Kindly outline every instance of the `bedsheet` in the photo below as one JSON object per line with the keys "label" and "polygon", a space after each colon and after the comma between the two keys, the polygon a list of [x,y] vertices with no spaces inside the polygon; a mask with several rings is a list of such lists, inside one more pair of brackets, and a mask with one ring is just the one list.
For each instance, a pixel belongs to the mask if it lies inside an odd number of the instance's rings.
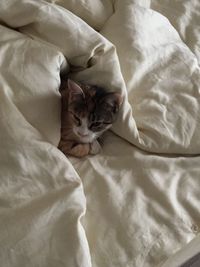
{"label": "bedsheet", "polygon": [[[62,266],[71,267],[168,267],[177,266],[172,264],[173,255],[182,249],[191,241],[199,246],[200,208],[200,137],[200,5],[199,1],[146,0],[142,1],[132,0],[67,0],[1,0],[0,5],[0,136],[1,143],[0,156],[0,262],[3,267],[19,266],[56,267]],[[57,148],[60,136],[60,97],[59,90],[61,73],[75,80],[102,86],[111,91],[120,91],[125,98],[118,118],[111,131],[104,135],[101,154],[80,159],[64,156]]]}

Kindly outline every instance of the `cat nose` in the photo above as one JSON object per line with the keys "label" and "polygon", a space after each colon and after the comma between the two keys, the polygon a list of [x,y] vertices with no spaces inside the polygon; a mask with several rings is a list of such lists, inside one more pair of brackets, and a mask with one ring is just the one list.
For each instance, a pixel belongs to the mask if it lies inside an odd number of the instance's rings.
{"label": "cat nose", "polygon": [[78,132],[79,135],[83,137],[87,137],[88,135],[88,133],[83,133],[85,134]]}
{"label": "cat nose", "polygon": [[88,136],[88,134],[80,134],[84,137]]}

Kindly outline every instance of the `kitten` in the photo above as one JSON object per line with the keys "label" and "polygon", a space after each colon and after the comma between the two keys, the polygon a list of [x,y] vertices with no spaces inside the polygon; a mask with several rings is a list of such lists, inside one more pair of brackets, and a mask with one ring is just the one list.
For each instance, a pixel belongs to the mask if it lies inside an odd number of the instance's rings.
{"label": "kitten", "polygon": [[100,146],[97,140],[101,134],[110,128],[115,120],[123,99],[120,93],[112,92],[108,92],[104,89],[97,86],[90,85],[78,84],[68,78],[68,81],[62,81],[60,90],[61,94],[61,138],[58,147],[65,155],[71,155],[77,157],[82,157],[91,154],[97,154],[100,150]]}

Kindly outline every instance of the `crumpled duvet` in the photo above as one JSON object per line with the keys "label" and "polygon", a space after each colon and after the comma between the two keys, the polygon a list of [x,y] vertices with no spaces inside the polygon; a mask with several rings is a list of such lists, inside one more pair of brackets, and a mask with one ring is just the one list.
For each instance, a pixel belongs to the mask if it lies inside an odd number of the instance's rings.
{"label": "crumpled duvet", "polygon": [[[199,164],[200,140],[200,1],[152,0],[137,1],[131,0],[67,0],[44,1],[40,0],[1,0],[0,5],[0,136],[1,143],[0,156],[0,261],[2,267],[57,267],[61,266],[72,267],[173,267],[172,256],[187,245],[191,240],[199,245],[200,211],[200,168]],[[109,132],[104,135],[101,154],[80,159],[65,157],[57,148],[60,136],[60,75],[66,75],[75,80],[102,86],[111,91],[120,91],[125,98],[117,121]]]}

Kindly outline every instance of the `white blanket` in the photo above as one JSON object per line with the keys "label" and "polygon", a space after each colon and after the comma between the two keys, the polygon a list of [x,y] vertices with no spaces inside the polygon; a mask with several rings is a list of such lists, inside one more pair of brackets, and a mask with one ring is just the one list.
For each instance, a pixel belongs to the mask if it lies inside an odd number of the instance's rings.
{"label": "white blanket", "polygon": [[[0,262],[2,267],[63,267],[145,267],[172,266],[170,257],[198,235],[200,224],[200,166],[199,162],[200,146],[200,1],[156,0],[137,1],[131,0],[57,0],[53,1],[31,0],[0,0],[0,138],[1,142],[0,157]],[[121,91],[125,99],[117,121],[113,126],[112,132],[105,134],[101,154],[83,159],[67,158],[56,148],[60,137],[60,74],[68,75],[73,79],[103,86],[109,90]]]}

